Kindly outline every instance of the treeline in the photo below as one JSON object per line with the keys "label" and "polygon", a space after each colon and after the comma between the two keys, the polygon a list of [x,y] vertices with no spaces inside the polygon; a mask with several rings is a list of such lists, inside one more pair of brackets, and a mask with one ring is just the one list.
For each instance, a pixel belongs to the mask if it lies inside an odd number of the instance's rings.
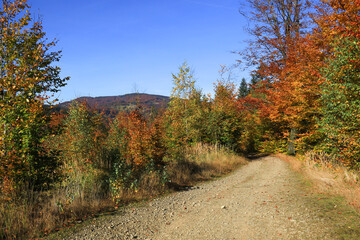
{"label": "treeline", "polygon": [[[4,154],[2,159],[4,168],[10,168],[16,171],[1,171],[2,190],[11,189],[3,192],[3,199],[11,199],[16,193],[16,188],[21,191],[25,189],[38,190],[49,189],[60,183],[61,187],[77,189],[79,193],[67,193],[73,197],[86,189],[93,191],[94,187],[85,185],[103,181],[99,194],[106,194],[110,191],[115,201],[122,201],[117,197],[122,190],[137,190],[141,181],[142,177],[155,173],[163,180],[158,183],[164,185],[169,179],[165,168],[170,164],[182,164],[186,162],[186,156],[188,149],[197,144],[219,145],[237,153],[248,151],[249,146],[248,142],[252,142],[250,134],[245,134],[246,129],[243,120],[243,115],[238,106],[238,90],[233,83],[220,80],[215,86],[215,97],[211,98],[203,94],[200,90],[196,88],[190,68],[185,64],[179,68],[179,74],[173,75],[174,87],[168,108],[156,114],[147,115],[142,112],[141,106],[129,112],[121,112],[113,119],[107,117],[92,108],[86,102],[74,101],[66,112],[60,113],[44,108],[42,114],[47,115],[41,128],[31,128],[35,132],[39,130],[39,134],[33,136],[39,143],[37,151],[27,151],[23,156],[35,160],[29,161],[9,162],[9,152],[14,151],[14,145],[3,147]],[[18,131],[7,126],[7,134]],[[17,144],[22,147],[24,141],[22,138]]]}
{"label": "treeline", "polygon": [[360,124],[359,120],[360,52],[360,0],[299,1],[255,1],[249,0],[248,2],[253,11],[249,18],[254,20],[249,30],[256,38],[252,41],[249,49],[241,53],[245,60],[258,67],[253,73],[254,84],[249,94],[240,103],[244,111],[250,113],[252,119],[257,119],[256,128],[260,134],[258,138],[261,142],[261,149],[270,152],[277,151],[288,152],[289,154],[304,153],[311,150],[326,153],[336,162],[355,169],[359,169],[359,142]]}

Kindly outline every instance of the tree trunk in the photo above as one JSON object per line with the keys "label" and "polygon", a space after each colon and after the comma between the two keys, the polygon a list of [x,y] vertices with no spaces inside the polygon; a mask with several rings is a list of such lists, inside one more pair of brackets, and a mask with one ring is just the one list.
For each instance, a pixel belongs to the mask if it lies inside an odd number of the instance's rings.
{"label": "tree trunk", "polygon": [[297,131],[295,128],[291,128],[289,137],[288,148],[287,153],[290,155],[295,155],[295,142]]}

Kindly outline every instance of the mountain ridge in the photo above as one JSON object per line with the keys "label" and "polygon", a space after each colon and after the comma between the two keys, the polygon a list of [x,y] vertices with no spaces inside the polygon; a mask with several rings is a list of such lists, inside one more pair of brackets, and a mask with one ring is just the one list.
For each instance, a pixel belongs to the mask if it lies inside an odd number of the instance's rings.
{"label": "mountain ridge", "polygon": [[58,104],[56,108],[59,110],[64,110],[68,109],[72,102],[77,101],[82,101],[87,103],[91,107],[103,113],[112,117],[116,116],[120,112],[128,112],[140,106],[145,114],[148,114],[154,111],[158,111],[167,108],[167,106],[170,101],[170,97],[161,95],[142,93],[130,93],[121,95],[113,96],[100,96],[96,97],[84,96],[68,101],[63,102]]}

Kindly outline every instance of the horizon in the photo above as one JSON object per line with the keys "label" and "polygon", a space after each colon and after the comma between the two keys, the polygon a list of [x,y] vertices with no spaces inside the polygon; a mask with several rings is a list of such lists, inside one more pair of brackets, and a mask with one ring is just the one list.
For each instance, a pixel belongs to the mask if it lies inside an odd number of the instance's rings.
{"label": "horizon", "polygon": [[55,104],[61,104],[66,102],[70,102],[81,98],[99,98],[116,97],[121,97],[129,95],[138,95],[136,94],[143,95],[147,95],[163,97],[170,98],[171,96],[162,95],[158,94],[144,93],[136,92],[132,92],[134,93],[127,93],[119,95],[103,96],[94,96],[96,97],[90,96],[83,96],[77,97],[73,99],[67,100],[62,102],[58,102]]}

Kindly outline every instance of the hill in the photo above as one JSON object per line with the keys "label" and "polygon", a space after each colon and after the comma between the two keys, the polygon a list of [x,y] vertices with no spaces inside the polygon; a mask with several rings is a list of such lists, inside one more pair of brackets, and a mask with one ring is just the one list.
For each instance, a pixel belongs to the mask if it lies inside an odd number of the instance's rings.
{"label": "hill", "polygon": [[158,111],[166,108],[170,100],[170,98],[166,96],[157,95],[140,93],[133,93],[129,94],[115,96],[87,97],[79,97],[79,98],[61,103],[57,106],[57,110],[66,110],[70,105],[74,101],[85,101],[90,107],[94,108],[100,112],[104,112],[107,116],[114,117],[119,111],[130,111],[134,109],[138,106],[141,106],[142,110],[145,114],[149,114],[154,111]]}

